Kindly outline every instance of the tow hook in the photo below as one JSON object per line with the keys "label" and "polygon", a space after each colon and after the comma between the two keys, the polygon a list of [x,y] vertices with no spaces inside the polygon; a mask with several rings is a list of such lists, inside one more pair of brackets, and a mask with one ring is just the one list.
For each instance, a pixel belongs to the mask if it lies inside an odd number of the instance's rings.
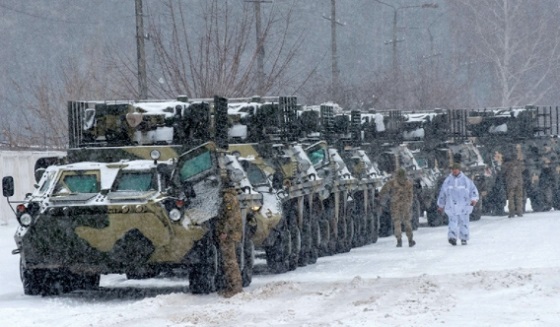
{"label": "tow hook", "polygon": [[21,250],[22,249],[18,248],[13,250],[12,249],[12,253],[13,255],[20,254]]}

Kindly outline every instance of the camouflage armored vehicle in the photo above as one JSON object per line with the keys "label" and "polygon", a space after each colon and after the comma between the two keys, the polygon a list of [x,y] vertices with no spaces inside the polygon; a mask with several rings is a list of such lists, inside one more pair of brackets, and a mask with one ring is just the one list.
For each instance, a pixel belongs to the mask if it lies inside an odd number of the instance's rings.
{"label": "camouflage armored vehicle", "polygon": [[[231,143],[242,140],[248,143],[230,144],[229,151],[236,154],[247,172],[254,185],[258,185],[265,199],[265,207],[254,214],[257,226],[257,230],[253,239],[256,247],[265,250],[268,268],[275,272],[282,272],[317,261],[319,244],[317,220],[311,212],[316,202],[315,198],[324,186],[322,180],[318,175],[302,147],[297,142],[299,132],[297,128],[297,104],[295,98],[279,97],[263,103],[238,99],[240,103],[230,102],[228,111],[230,124],[229,135]],[[249,143],[254,140],[260,143]]]}
{"label": "camouflage armored vehicle", "polygon": [[326,190],[316,202],[316,205],[313,211],[313,215],[318,217],[320,229],[321,241],[321,255],[328,255],[343,252],[348,252],[352,248],[355,229],[355,218],[357,221],[357,216],[356,207],[354,199],[354,192],[357,187],[357,181],[351,174],[342,158],[336,149],[329,147],[325,141],[321,141],[307,146],[305,150],[318,173],[321,178],[325,180]]}
{"label": "camouflage armored vehicle", "polygon": [[505,157],[517,157],[523,164],[525,168],[523,173],[525,197],[531,201],[533,211],[547,211],[551,209],[560,207],[558,195],[558,160],[560,152],[557,139],[559,132],[558,107],[535,106],[531,105],[523,107],[513,107],[474,109],[469,110],[468,123],[468,129],[475,141],[481,148],[485,157],[490,158],[493,163],[493,169],[496,173],[496,181],[489,190],[488,206],[485,210],[490,214],[501,215],[505,214],[503,209],[506,203],[506,196],[505,185],[501,170],[501,163]]}
{"label": "camouflage armored vehicle", "polygon": [[316,262],[318,255],[318,240],[316,222],[311,216],[310,208],[316,195],[323,188],[323,182],[311,164],[299,145],[284,147],[283,145],[249,144],[230,144],[229,150],[237,155],[252,184],[263,196],[263,205],[260,210],[253,212],[253,218],[256,224],[256,230],[253,237],[253,241],[256,247],[265,251],[267,263],[270,270],[277,273],[293,270],[297,267]]}
{"label": "camouflage armored vehicle", "polygon": [[[343,251],[348,251],[353,247],[357,247],[377,241],[378,236],[379,222],[375,209],[375,196],[376,188],[380,187],[384,178],[361,146],[363,143],[360,131],[360,113],[354,110],[350,115],[340,114],[335,114],[335,103],[326,103],[319,106],[319,124],[312,128],[310,124],[305,124],[307,128],[306,151],[318,172],[330,188],[323,198],[318,201],[319,205],[315,211],[320,218],[322,240],[329,240],[327,247],[323,241],[322,252],[328,254]],[[300,114],[302,118],[311,111],[307,110]],[[318,138],[324,141],[312,141]],[[311,112],[317,112],[313,108]]]}
{"label": "camouflage armored vehicle", "polygon": [[357,187],[353,195],[353,199],[355,203],[355,214],[354,218],[356,226],[355,228],[354,247],[365,245],[372,243],[376,243],[379,235],[379,216],[376,212],[376,193],[385,182],[386,177],[369,158],[365,151],[359,148],[351,147],[343,151],[343,157],[351,174],[357,181]]}
{"label": "camouflage armored vehicle", "polygon": [[[471,215],[471,220],[478,220],[481,216],[481,208],[486,199],[487,190],[494,180],[492,172],[480,153],[478,146],[469,141],[467,112],[463,110],[437,110],[420,110],[413,112],[390,111],[385,113],[386,123],[390,128],[385,132],[393,141],[388,143],[393,144],[400,141],[410,149],[417,165],[407,165],[414,171],[408,175],[415,181],[415,202],[417,201],[419,209],[413,208],[414,216],[426,212],[429,226],[436,226],[442,224],[447,218],[437,212],[437,198],[441,184],[447,175],[449,166],[455,162],[461,163],[465,174],[472,178],[481,194],[481,200]],[[404,155],[405,161],[408,155]],[[387,169],[391,169],[390,164]]]}
{"label": "camouflage armored vehicle", "polygon": [[[217,290],[222,273],[218,264],[217,240],[214,231],[220,205],[223,179],[227,174],[238,190],[242,215],[247,216],[249,209],[262,206],[262,195],[253,191],[240,165],[233,156],[226,156],[211,139],[227,148],[227,131],[223,124],[227,119],[225,99],[216,98],[214,102],[214,131],[208,129],[211,117],[210,104],[205,102],[166,101],[150,102],[69,102],[70,148],[66,159],[68,163],[48,166],[39,180],[37,189],[17,206],[16,216],[20,224],[15,236],[17,248],[14,253],[19,255],[22,280],[25,294],[50,294],[98,286],[100,274],[122,273],[131,278],[153,277],[161,271],[179,269],[188,272],[190,290],[194,293],[207,293]],[[250,283],[252,272],[252,245],[250,237],[244,237],[240,250],[240,262],[245,286]],[[4,195],[13,196],[13,179],[5,177]],[[251,225],[246,223],[244,233]]]}

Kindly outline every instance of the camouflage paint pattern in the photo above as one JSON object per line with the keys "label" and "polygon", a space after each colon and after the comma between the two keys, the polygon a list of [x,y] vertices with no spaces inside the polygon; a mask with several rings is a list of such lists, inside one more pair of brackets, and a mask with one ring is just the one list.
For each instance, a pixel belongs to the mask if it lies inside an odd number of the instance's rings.
{"label": "camouflage paint pattern", "polygon": [[236,253],[236,244],[242,240],[243,230],[243,225],[237,191],[233,188],[225,188],[223,194],[223,200],[216,225],[216,231],[219,242],[219,246],[222,256],[222,265],[226,281],[225,290],[220,293],[228,298],[242,291],[242,281]]}
{"label": "camouflage paint pattern", "polygon": [[397,240],[401,240],[402,236],[401,225],[404,224],[407,237],[410,242],[413,237],[411,222],[411,215],[413,195],[413,187],[412,183],[405,175],[401,176],[397,175],[384,185],[379,195],[381,199],[388,199],[394,228],[394,234]]}

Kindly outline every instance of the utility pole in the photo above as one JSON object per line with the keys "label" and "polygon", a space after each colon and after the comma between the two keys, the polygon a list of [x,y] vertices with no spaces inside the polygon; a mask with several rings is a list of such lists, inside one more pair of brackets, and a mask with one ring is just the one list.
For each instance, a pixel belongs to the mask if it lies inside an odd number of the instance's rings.
{"label": "utility pole", "polygon": [[339,101],[338,96],[339,92],[339,75],[337,50],[336,33],[336,0],[331,0],[331,41],[332,63],[332,89],[335,96],[336,101]]}
{"label": "utility pole", "polygon": [[436,3],[426,3],[415,5],[399,6],[380,0],[374,0],[377,2],[388,7],[392,8],[393,12],[392,33],[392,39],[384,44],[392,44],[392,68],[393,74],[394,92],[393,96],[394,106],[395,104],[398,108],[397,99],[401,99],[398,95],[399,91],[399,75],[398,62],[397,47],[397,43],[405,40],[397,38],[398,22],[398,12],[405,9],[417,8],[424,9],[434,9],[440,6]]}
{"label": "utility pole", "polygon": [[339,23],[336,19],[336,0],[331,0],[331,13],[330,17],[322,17],[331,21],[331,63],[332,67],[331,84],[332,92],[335,102],[340,102],[339,94],[340,96],[339,74],[337,49],[336,24],[343,26],[345,24]]}
{"label": "utility pole", "polygon": [[255,25],[256,29],[257,53],[257,93],[262,96],[264,80],[264,59],[265,53],[264,48],[261,31],[261,10],[260,6],[261,2],[259,1],[254,1],[256,21]]}
{"label": "utility pole", "polygon": [[264,68],[264,56],[265,58],[264,40],[262,34],[261,3],[270,3],[273,1],[259,0],[246,0],[245,2],[254,2],[255,18],[256,39],[257,49],[257,84],[258,84],[256,89],[258,94],[262,96],[264,92],[264,83],[265,79]]}
{"label": "utility pole", "polygon": [[138,73],[139,95],[139,99],[147,99],[148,95],[147,80],[145,51],[144,36],[143,17],[142,0],[135,0],[136,22],[137,53]]}

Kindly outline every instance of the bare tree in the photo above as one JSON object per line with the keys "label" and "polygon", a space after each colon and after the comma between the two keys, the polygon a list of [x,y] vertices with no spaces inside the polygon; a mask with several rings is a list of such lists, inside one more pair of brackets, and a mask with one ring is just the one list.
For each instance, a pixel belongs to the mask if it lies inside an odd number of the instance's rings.
{"label": "bare tree", "polygon": [[172,0],[166,0],[167,12],[164,23],[160,20],[151,19],[149,27],[156,64],[151,67],[151,89],[155,96],[175,96],[180,93],[198,97],[208,97],[218,93],[229,97],[246,96],[260,90],[265,93],[291,88],[294,91],[297,87],[289,74],[289,70],[294,64],[303,40],[303,32],[294,31],[292,25],[293,6],[281,12],[273,4],[268,16],[261,26],[261,39],[266,47],[264,85],[257,85],[259,47],[253,38],[251,31],[254,27],[253,4],[238,1],[206,0],[188,2]]}
{"label": "bare tree", "polygon": [[105,58],[100,49],[98,52],[93,45],[89,51],[85,51],[87,55],[82,57],[70,56],[61,60],[58,66],[50,73],[39,74],[33,77],[30,82],[22,82],[15,78],[9,76],[10,90],[10,96],[5,96],[1,99],[8,104],[10,115],[5,115],[0,126],[3,139],[7,146],[18,147],[40,146],[47,148],[57,148],[61,149],[67,147],[67,104],[68,100],[101,99],[109,99],[121,96],[117,93],[120,88],[112,82],[120,79],[113,74],[118,71],[99,58]]}
{"label": "bare tree", "polygon": [[467,0],[448,0],[456,37],[464,42],[465,65],[479,64],[486,71],[492,73],[492,93],[497,95],[495,105],[503,106],[536,103],[543,101],[558,100],[556,89],[558,66],[560,58],[560,31],[557,26],[557,20],[559,9],[556,1],[490,0],[471,1]]}

